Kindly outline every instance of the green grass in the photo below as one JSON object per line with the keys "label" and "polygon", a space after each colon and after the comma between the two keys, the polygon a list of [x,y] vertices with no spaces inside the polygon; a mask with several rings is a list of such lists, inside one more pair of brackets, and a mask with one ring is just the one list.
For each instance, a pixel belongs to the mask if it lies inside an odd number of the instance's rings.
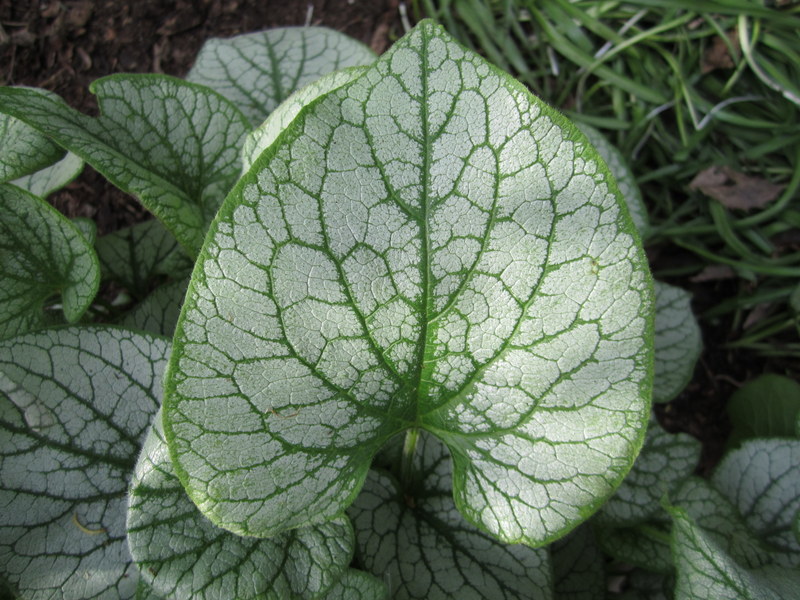
{"label": "green grass", "polygon": [[[710,265],[728,265],[738,279],[737,292],[708,309],[700,318],[714,319],[726,316],[732,324],[732,347],[748,348],[765,355],[800,357],[800,122],[800,5],[769,6],[752,0],[633,0],[626,2],[503,0],[417,0],[413,5],[414,17],[433,16],[461,41],[517,77],[535,93],[573,119],[598,127],[622,151],[634,172],[648,207],[653,230],[645,245],[659,249],[662,256],[678,252],[691,258],[677,267],[654,261],[655,276],[687,279]],[[784,186],[780,196],[767,205],[747,212],[729,208],[688,185],[697,174],[710,166],[726,166],[744,174]],[[730,61],[726,66],[703,69],[714,46]],[[765,316],[755,322],[747,316],[757,309]]]}

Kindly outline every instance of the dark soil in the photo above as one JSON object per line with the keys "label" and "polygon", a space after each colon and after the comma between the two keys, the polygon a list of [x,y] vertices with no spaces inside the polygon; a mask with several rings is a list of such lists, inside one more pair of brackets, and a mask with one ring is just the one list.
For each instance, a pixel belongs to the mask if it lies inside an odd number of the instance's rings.
{"label": "dark soil", "polygon": [[[96,113],[96,104],[87,87],[94,79],[117,72],[153,72],[184,76],[204,41],[211,37],[224,37],[277,26],[302,25],[310,19],[311,24],[328,26],[366,43],[380,53],[403,33],[398,8],[399,0],[320,0],[308,1],[233,0],[0,0],[0,84],[35,86],[51,90],[62,96],[71,106],[88,113]],[[691,383],[674,402],[656,408],[660,421],[670,431],[686,431],[702,441],[704,448],[699,472],[707,473],[720,458],[729,429],[724,407],[727,400],[736,387],[767,369],[766,361],[722,348],[731,337],[732,324],[730,318],[703,322],[705,350]],[[85,216],[96,220],[100,235],[150,217],[136,200],[110,185],[88,166],[81,177],[53,197],[53,204],[68,216]],[[730,279],[696,284],[686,278],[669,281],[693,292],[697,314],[736,291]],[[783,372],[798,368],[774,363],[769,370]],[[670,260],[669,249],[661,249],[657,261]]]}
{"label": "dark soil", "polygon": [[[88,88],[90,83],[99,77],[122,72],[155,72],[181,77],[187,73],[205,40],[212,37],[225,37],[279,26],[320,25],[340,31],[365,43],[380,53],[402,34],[397,0],[163,0],[0,0],[0,85],[23,85],[43,88],[56,92],[75,108],[96,115],[96,103]],[[89,217],[96,221],[100,235],[150,217],[137,201],[116,189],[88,166],[80,178],[52,198],[53,204],[66,215]]]}

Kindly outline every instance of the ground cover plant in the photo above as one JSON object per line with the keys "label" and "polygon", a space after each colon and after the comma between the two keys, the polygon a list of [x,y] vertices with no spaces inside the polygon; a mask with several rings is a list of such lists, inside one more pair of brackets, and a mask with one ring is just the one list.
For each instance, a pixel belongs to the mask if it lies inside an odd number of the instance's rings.
{"label": "ground cover plant", "polygon": [[[699,452],[696,440],[662,430],[651,416],[651,401],[668,402],[687,384],[700,347],[686,292],[651,279],[640,241],[651,225],[623,158],[596,130],[576,126],[430,22],[423,22],[380,58],[333,31],[311,28],[281,30],[209,43],[185,82],[161,75],[116,75],[95,83],[101,116],[82,115],[54,96],[26,89],[0,89],[0,107],[11,144],[4,147],[3,217],[2,276],[9,292],[1,307],[0,565],[10,593],[21,597],[286,598],[597,598],[606,597],[606,555],[637,567],[628,576],[628,596],[726,597],[778,597],[797,582],[797,412],[791,401],[781,401],[780,430],[768,419],[741,437],[709,482],[691,477]],[[133,194],[159,218],[97,239],[91,223],[68,221],[41,198],[74,175],[83,160]],[[110,300],[94,296],[102,279],[123,291]],[[746,397],[736,404],[745,415],[754,405]]]}

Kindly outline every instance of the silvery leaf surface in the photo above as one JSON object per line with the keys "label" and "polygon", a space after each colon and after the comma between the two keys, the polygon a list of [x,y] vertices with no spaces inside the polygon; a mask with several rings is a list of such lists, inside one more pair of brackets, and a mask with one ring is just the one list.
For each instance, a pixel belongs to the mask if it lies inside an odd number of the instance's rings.
{"label": "silvery leaf surface", "polygon": [[650,227],[647,209],[642,198],[639,187],[631,170],[621,152],[599,131],[593,127],[584,123],[577,123],[578,128],[584,133],[608,166],[615,178],[637,230],[642,237],[646,237]]}
{"label": "silvery leaf surface", "polygon": [[452,479],[450,458],[443,444],[430,435],[422,435],[417,449],[416,482],[404,487],[389,473],[376,470],[370,471],[362,492],[348,511],[356,531],[359,558],[364,567],[388,585],[390,596],[395,599],[443,600],[451,598],[508,600],[526,598],[541,600],[552,598],[552,578],[549,551],[545,549],[532,549],[522,545],[508,545],[498,541],[465,521],[454,505],[451,491]]}
{"label": "silvery leaf surface", "polygon": [[714,472],[711,481],[720,492],[734,504],[746,523],[756,535],[780,551],[780,555],[795,567],[800,567],[800,543],[793,532],[793,520],[800,507],[800,440],[784,438],[746,440],[740,448],[730,452],[725,456]]}
{"label": "silvery leaf surface", "polygon": [[52,297],[59,294],[64,318],[70,322],[75,322],[82,316],[94,298],[100,282],[100,271],[97,257],[92,247],[78,228],[45,201],[10,184],[0,184],[0,275],[4,284],[0,287],[0,340],[42,327],[58,319],[54,314],[45,314],[45,306]]}
{"label": "silvery leaf surface", "polygon": [[596,542],[592,529],[587,525],[583,525],[549,546],[554,574],[553,597],[558,600],[605,600],[606,580],[605,558]]}
{"label": "silvery leaf surface", "polygon": [[596,520],[599,524],[620,527],[629,527],[646,521],[661,511],[660,500],[664,494],[670,492],[684,479],[691,475],[698,464],[701,448],[701,443],[686,433],[672,434],[664,430],[658,423],[653,415],[650,424],[643,447],[631,471],[614,494],[598,513]]}
{"label": "silvery leaf surface", "polygon": [[702,342],[700,329],[691,307],[691,295],[680,288],[656,281],[655,286],[656,306],[655,329],[655,373],[653,395],[653,402],[668,402],[680,393],[692,378],[696,363],[702,351]]}
{"label": "silvery leaf surface", "polygon": [[785,587],[778,579],[791,578],[790,573],[780,568],[767,573],[743,567],[727,554],[709,535],[705,529],[697,525],[683,508],[671,508],[670,512],[673,518],[672,537],[672,545],[676,571],[675,600],[706,600],[712,598],[716,600],[781,600],[785,598],[779,590]]}
{"label": "silvery leaf surface", "polygon": [[125,524],[128,483],[150,421],[157,409],[161,395],[161,378],[170,344],[167,340],[120,329],[93,327],[68,327],[27,334],[0,343],[0,535],[0,576],[10,582],[21,598],[79,600],[94,598],[133,598],[137,587],[137,574],[128,551]]}
{"label": "silvery leaf surface", "polygon": [[234,598],[238,600],[257,599],[285,600],[318,598],[342,576],[351,560],[353,551],[353,530],[347,519],[343,518],[310,528],[297,529],[266,539],[238,536],[215,526],[202,515],[188,497],[174,473],[163,434],[160,412],[154,421],[133,475],[127,521],[130,550],[144,580],[156,593],[167,598],[201,600]]}
{"label": "silvery leaf surface", "polygon": [[370,64],[376,59],[375,53],[362,43],[336,31],[322,27],[287,27],[246,34],[226,39],[212,38],[205,43],[186,79],[210,87],[225,96],[243,112],[257,126],[282,102],[295,91],[329,73],[347,67]]}
{"label": "silvery leaf surface", "polygon": [[351,504],[364,482],[373,456],[392,435],[419,426],[446,442],[454,458],[454,501],[466,519],[505,542],[544,545],[575,527],[601,505],[625,476],[642,444],[650,407],[652,375],[652,285],[644,255],[609,172],[580,132],[509,77],[457,44],[439,27],[424,21],[359,77],[307,106],[245,175],[223,205],[196,264],[176,334],[165,403],[165,430],[178,476],[197,505],[214,522],[239,534],[266,536],[338,516]]}
{"label": "silvery leaf surface", "polygon": [[53,192],[63,187],[72,181],[80,174],[84,167],[84,162],[75,154],[68,152],[61,160],[38,171],[15,180],[11,183],[28,191],[33,195],[45,198]]}
{"label": "silvery leaf surface", "polygon": [[338,70],[323,76],[295,92],[280,104],[266,119],[258,128],[248,134],[244,142],[242,150],[242,167],[244,172],[248,171],[255,161],[265,149],[273,143],[305,106],[320,97],[355,79],[365,71],[367,67],[362,66]]}
{"label": "silvery leaf surface", "polygon": [[64,150],[26,123],[0,110],[0,176],[0,182],[8,182],[23,177],[50,166],[60,160],[64,155]]}
{"label": "silvery leaf surface", "polygon": [[249,126],[244,116],[224,98],[212,90],[163,75],[137,74],[118,74],[95,80],[89,89],[96,94],[101,116],[93,118],[72,109],[60,99],[32,90],[13,88],[0,88],[0,109],[24,121],[80,157],[121,189],[134,195],[167,226],[191,256],[197,253],[208,225],[225,196],[237,179],[240,169],[239,155],[241,142]]}
{"label": "silvery leaf surface", "polygon": [[693,477],[686,480],[670,499],[676,505],[684,509],[698,527],[704,528],[705,535],[735,561],[745,567],[756,568],[769,564],[773,561],[770,549],[745,522],[741,514],[731,502],[730,496],[721,492],[705,479]]}

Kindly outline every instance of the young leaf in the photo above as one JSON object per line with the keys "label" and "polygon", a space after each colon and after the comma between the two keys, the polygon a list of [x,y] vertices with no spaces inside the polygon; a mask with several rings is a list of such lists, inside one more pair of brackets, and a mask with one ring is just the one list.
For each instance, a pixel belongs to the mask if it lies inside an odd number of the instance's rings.
{"label": "young leaf", "polygon": [[388,590],[385,584],[379,579],[365,572],[354,569],[348,569],[343,575],[325,595],[325,600],[388,600]]}
{"label": "young leaf", "polygon": [[188,279],[172,282],[159,286],[119,321],[119,325],[129,328],[138,329],[169,337],[173,336],[188,284]]}
{"label": "young leaf", "polygon": [[745,441],[740,448],[727,454],[715,471],[711,480],[714,486],[735,505],[749,527],[764,540],[781,551],[781,556],[795,567],[800,567],[800,545],[792,530],[792,522],[800,507],[800,440],[788,439],[758,439]]}
{"label": "young leaf", "polygon": [[127,522],[130,550],[143,578],[156,593],[168,598],[189,598],[201,600],[218,598],[255,599],[316,598],[337,581],[351,560],[353,549],[353,532],[349,522],[344,518],[311,528],[294,530],[268,539],[240,537],[218,528],[205,519],[186,495],[173,470],[164,439],[160,412],[154,421],[133,475]]}
{"label": "young leaf", "polygon": [[781,600],[782,596],[775,589],[768,578],[755,571],[746,569],[738,564],[720,548],[704,529],[695,524],[686,511],[680,508],[671,508],[670,512],[673,518],[672,543],[677,575],[675,600],[703,600],[713,598],[717,600]]}
{"label": "young leaf", "polygon": [[655,329],[655,372],[653,392],[653,401],[661,403],[670,401],[682,391],[691,379],[697,361],[702,351],[701,331],[691,308],[691,294],[679,288],[655,281],[656,306]]}
{"label": "young leaf", "polygon": [[418,452],[419,479],[414,486],[405,488],[386,472],[370,471],[363,490],[348,512],[355,527],[359,556],[366,569],[387,582],[393,599],[489,598],[511,600],[531,597],[543,600],[552,597],[552,577],[548,550],[500,543],[465,521],[454,505],[451,493],[451,461],[443,444],[430,435],[423,435]]}
{"label": "young leaf", "polygon": [[67,219],[45,201],[9,184],[0,184],[0,275],[4,283],[0,291],[0,340],[44,326],[51,320],[44,312],[45,303],[52,296],[60,292],[64,316],[71,323],[80,318],[94,299],[100,280],[99,264],[94,250],[78,229]]}
{"label": "young leaf", "polygon": [[0,138],[2,142],[0,149],[0,183],[7,182],[26,176],[45,168],[60,160],[64,155],[64,150],[57,146],[46,137],[22,121],[17,119],[10,115],[0,112]]}
{"label": "young leaf", "polygon": [[745,384],[732,395],[727,405],[727,409],[732,425],[731,435],[728,442],[730,447],[738,446],[745,439],[761,437],[795,437],[796,422],[800,416],[800,384],[787,377],[773,374],[765,374]]}
{"label": "young leaf", "polygon": [[587,525],[583,525],[550,546],[551,557],[554,573],[554,598],[561,600],[605,600],[606,580],[605,560],[596,542],[592,529]]}
{"label": "young leaf", "polygon": [[617,491],[603,507],[596,517],[596,522],[603,525],[612,525],[618,527],[628,527],[646,521],[661,511],[660,500],[664,494],[673,490],[682,480],[691,475],[699,461],[701,446],[697,440],[686,434],[670,434],[662,428],[652,416],[643,447],[630,473],[621,484]]}
{"label": "young leaf", "polygon": [[634,176],[625,159],[619,150],[609,142],[607,138],[595,128],[584,123],[577,123],[578,128],[585,134],[607,165],[614,177],[637,230],[642,237],[647,237],[650,227],[647,210]]}
{"label": "young leaf", "polygon": [[136,590],[137,578],[126,544],[125,517],[128,483],[140,446],[161,397],[161,378],[170,344],[166,340],[119,329],[70,327],[24,335],[0,343],[0,507],[0,572],[25,599],[56,598],[79,600],[94,598],[132,598]]}
{"label": "young leaf", "polygon": [[130,292],[139,297],[146,295],[150,287],[151,279],[158,275],[168,275],[172,277],[186,277],[191,270],[192,262],[181,249],[173,235],[158,220],[149,220],[117,231],[99,238],[95,245],[104,276],[110,278],[126,288]]}
{"label": "young leaf", "polygon": [[227,39],[210,39],[205,43],[188,75],[186,80],[210,87],[229,99],[256,125],[260,123],[293,92],[329,73],[346,67],[370,64],[375,60],[375,55],[368,47],[353,39],[336,31],[321,27],[288,27],[242,35]]}
{"label": "young leaf", "polygon": [[248,134],[243,145],[242,152],[243,172],[248,171],[252,165],[265,149],[273,143],[280,133],[286,129],[291,122],[299,113],[301,109],[316,99],[330,92],[355,79],[365,71],[367,67],[352,67],[328,74],[298,90],[278,106],[260,126]]}
{"label": "young leaf", "polygon": [[84,162],[77,156],[70,152],[57,162],[43,169],[15,180],[12,183],[38,197],[45,198],[53,192],[63,187],[72,181],[80,174],[84,167]]}
{"label": "young leaf", "polygon": [[307,106],[240,182],[219,211],[197,264],[177,330],[165,406],[165,428],[178,474],[193,500],[212,521],[241,534],[266,536],[337,516],[353,501],[380,446],[396,433],[421,426],[446,442],[454,458],[454,501],[469,521],[505,541],[541,545],[566,533],[600,506],[627,473],[643,440],[651,393],[652,295],[646,260],[607,171],[583,136],[557,112],[541,103],[518,83],[459,46],[432,22],[423,22],[358,78]]}
{"label": "young leaf", "polygon": [[161,220],[190,254],[195,255],[201,244],[207,226],[240,173],[239,149],[248,124],[244,116],[220,95],[206,88],[162,75],[139,75],[127,74],[110,76],[94,81],[90,89],[96,95],[102,115],[94,119],[69,107],[60,99],[28,89],[0,88],[0,109],[26,122],[85,160],[119,188],[137,196],[143,204]]}

